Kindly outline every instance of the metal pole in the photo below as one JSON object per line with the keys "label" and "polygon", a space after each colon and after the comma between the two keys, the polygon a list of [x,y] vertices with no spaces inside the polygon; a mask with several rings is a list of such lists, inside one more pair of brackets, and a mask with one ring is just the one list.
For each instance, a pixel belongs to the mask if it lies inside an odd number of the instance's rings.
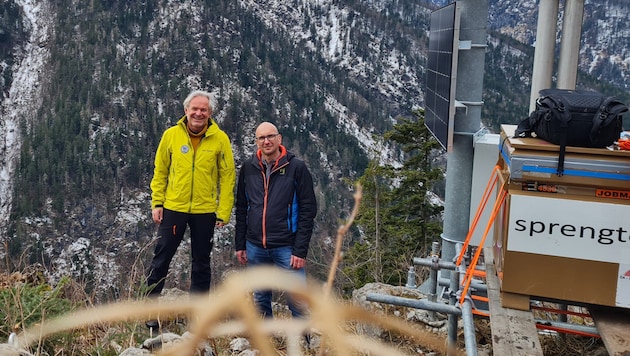
{"label": "metal pole", "polygon": [[416,277],[415,270],[414,266],[410,266],[407,277],[407,282],[405,286],[408,288],[414,289],[417,287],[416,282]]}
{"label": "metal pole", "polygon": [[449,262],[442,260],[438,260],[436,264],[432,258],[420,258],[416,257],[414,258],[413,259],[413,264],[431,268],[442,269],[454,270],[458,267],[457,266],[454,262]]}
{"label": "metal pole", "polygon": [[378,302],[395,305],[433,311],[447,314],[456,316],[461,315],[461,310],[457,307],[441,303],[434,303],[426,300],[406,298],[374,293],[369,293],[365,296],[367,301]]}
{"label": "metal pole", "polygon": [[[457,110],[453,122],[453,148],[448,154],[447,162],[443,232],[441,236],[443,241],[441,258],[445,261],[452,261],[454,256],[454,243],[463,242],[469,229],[470,209],[470,197],[472,184],[473,142],[473,134],[481,129],[481,105],[466,105],[466,110]],[[459,36],[460,43],[464,41],[472,43],[469,48],[459,50],[458,55],[455,99],[461,103],[482,103],[482,96],[485,56],[485,48],[487,37],[488,0],[466,0],[455,2],[461,9]],[[449,272],[441,271],[441,276],[448,277]]]}
{"label": "metal pole", "polygon": [[[477,348],[475,327],[474,324],[472,310],[472,299],[468,296],[466,296],[462,305],[462,320],[464,332],[464,338],[467,356],[477,356]],[[462,286],[463,284],[467,268],[471,268],[470,264],[471,260],[470,255],[466,250],[463,261],[458,267],[458,271],[459,277],[458,282],[458,286]],[[459,255],[463,246],[462,244],[456,244],[456,251]],[[459,299],[463,290],[459,289],[457,295]]]}
{"label": "metal pole", "polygon": [[[474,281],[471,281],[470,287],[474,290],[482,292],[487,292],[487,285],[477,281],[473,280]],[[444,278],[440,278],[437,283],[441,286],[447,286],[451,285],[449,280]]]}
{"label": "metal pole", "polygon": [[529,113],[535,109],[535,102],[539,95],[540,89],[550,88],[553,69],[553,63],[555,47],[559,0],[541,0],[538,11],[537,34],[535,44],[535,48],[531,87]]}
{"label": "metal pole", "polygon": [[[432,244],[431,257],[434,267],[430,268],[429,283],[429,290],[428,299],[432,302],[436,302],[437,300],[438,273],[437,268],[433,268],[438,264],[439,260],[439,256],[440,246],[439,242],[435,241]],[[436,315],[434,312],[430,312],[428,317],[432,320],[436,320]]]}
{"label": "metal pole", "polygon": [[562,37],[560,45],[560,54],[558,68],[557,87],[564,89],[576,89],[577,71],[582,25],[584,10],[584,0],[566,0],[565,4],[562,29]]}
{"label": "metal pole", "polygon": [[[457,316],[453,314],[449,314],[447,321],[448,328],[447,333],[447,347],[448,351],[456,349],[457,336],[458,328],[458,320]],[[451,272],[450,285],[450,295],[449,302],[452,306],[456,305],[457,301],[456,293],[459,288],[459,274],[457,270]]]}
{"label": "metal pole", "polygon": [[477,356],[477,344],[475,328],[473,316],[472,311],[472,305],[470,299],[466,298],[462,306],[462,317],[464,333],[464,338],[467,356]]}
{"label": "metal pole", "polygon": [[596,335],[600,335],[598,329],[593,326],[582,325],[569,323],[565,322],[552,321],[543,319],[534,319],[535,323],[538,324],[546,325],[568,330]]}

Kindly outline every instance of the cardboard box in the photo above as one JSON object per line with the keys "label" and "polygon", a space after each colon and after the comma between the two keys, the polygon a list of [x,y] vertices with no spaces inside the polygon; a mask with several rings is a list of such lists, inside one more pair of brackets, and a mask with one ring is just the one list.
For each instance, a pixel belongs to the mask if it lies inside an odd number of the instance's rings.
{"label": "cardboard box", "polygon": [[500,157],[509,171],[511,180],[532,181],[554,183],[567,185],[599,187],[620,190],[630,190],[630,151],[614,150],[603,148],[566,147],[563,176],[558,176],[557,171],[559,151],[559,146],[537,138],[514,138],[515,125],[502,125],[501,129]]}
{"label": "cardboard box", "polygon": [[504,169],[500,175],[500,190],[506,191],[506,196],[496,220],[493,241],[494,260],[501,287],[503,307],[528,310],[530,297],[571,302],[630,308],[630,214],[630,201],[626,199],[613,199],[604,197],[590,196],[586,192],[594,192],[600,189],[588,184],[578,186],[566,185],[567,191],[563,194],[523,190],[522,183],[511,181],[509,169]]}
{"label": "cardboard box", "polygon": [[598,186],[579,185],[573,184],[563,184],[533,180],[511,180],[507,183],[509,190],[514,191],[533,192],[540,196],[563,198],[585,199],[590,201],[613,202],[622,204],[626,204],[630,203],[630,188],[626,189],[616,188],[610,188]]}

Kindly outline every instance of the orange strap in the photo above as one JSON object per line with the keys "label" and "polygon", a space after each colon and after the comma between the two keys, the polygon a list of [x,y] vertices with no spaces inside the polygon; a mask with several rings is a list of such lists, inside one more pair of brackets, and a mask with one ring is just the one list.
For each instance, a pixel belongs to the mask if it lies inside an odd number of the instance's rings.
{"label": "orange strap", "polygon": [[485,317],[490,317],[490,314],[486,312],[477,309],[473,309],[472,312],[473,314]]}
{"label": "orange strap", "polygon": [[484,192],[484,193],[478,207],[474,218],[464,243],[457,260],[455,265],[459,266],[467,249],[473,234],[482,215],[484,210],[498,180],[498,173],[500,169],[500,165],[496,165],[494,168]]}
{"label": "orange strap", "polygon": [[[483,235],[480,242],[479,246],[483,246],[486,238],[503,204],[507,195],[507,190],[502,188],[500,192],[499,196],[495,203],[493,210]],[[470,264],[467,269],[463,282],[464,282],[464,288],[461,296],[460,297],[460,304],[463,303],[465,297],[467,293],[474,274],[474,271],[476,267],[481,253],[483,249],[479,247],[475,252],[475,254]]]}

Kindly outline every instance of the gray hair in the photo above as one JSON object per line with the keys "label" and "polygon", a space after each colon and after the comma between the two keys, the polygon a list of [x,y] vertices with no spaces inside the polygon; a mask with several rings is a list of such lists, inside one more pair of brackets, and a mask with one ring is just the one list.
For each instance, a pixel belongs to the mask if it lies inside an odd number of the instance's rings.
{"label": "gray hair", "polygon": [[188,108],[192,99],[199,96],[202,96],[207,98],[209,102],[210,110],[214,112],[214,96],[210,93],[206,91],[200,90],[196,90],[192,92],[191,92],[186,98],[183,103],[184,108]]}

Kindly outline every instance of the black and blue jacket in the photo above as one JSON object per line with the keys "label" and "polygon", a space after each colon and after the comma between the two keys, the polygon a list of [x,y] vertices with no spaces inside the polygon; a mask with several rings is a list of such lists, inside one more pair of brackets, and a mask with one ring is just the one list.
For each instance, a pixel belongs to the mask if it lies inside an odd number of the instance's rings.
{"label": "black and blue jacket", "polygon": [[246,250],[246,240],[264,248],[272,248],[286,246],[292,246],[292,254],[301,258],[306,258],[313,229],[317,206],[312,177],[305,163],[286,150],[285,146],[279,145],[281,154],[271,168],[269,175],[262,161],[260,149],[243,164],[239,173],[236,200],[236,224],[235,247],[236,251]]}

